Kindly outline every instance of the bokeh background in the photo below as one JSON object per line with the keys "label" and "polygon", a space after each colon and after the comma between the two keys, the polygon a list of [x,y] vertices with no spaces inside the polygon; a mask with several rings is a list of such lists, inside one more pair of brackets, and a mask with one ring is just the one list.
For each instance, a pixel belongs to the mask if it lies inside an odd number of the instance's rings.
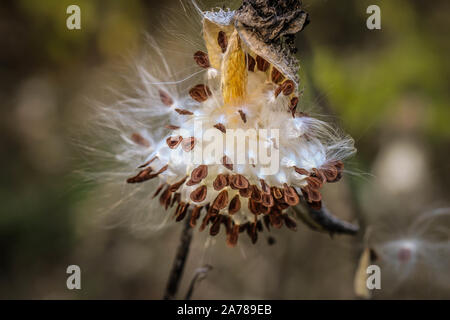
{"label": "bokeh background", "polygon": [[[420,234],[407,234],[408,227],[421,214],[450,205],[450,135],[449,58],[450,4],[447,0],[345,1],[304,1],[305,9],[310,13],[311,23],[296,39],[302,65],[301,78],[305,91],[301,106],[312,115],[320,114],[337,123],[355,138],[358,154],[346,164],[348,173],[341,183],[326,188],[327,205],[337,217],[360,224],[362,231],[357,237],[335,236],[314,232],[299,223],[297,233],[279,229],[273,233],[276,243],[270,247],[264,237],[253,247],[246,238],[236,249],[227,248],[221,236],[212,246],[206,234],[195,232],[192,247],[179,293],[183,297],[196,269],[207,263],[214,267],[194,291],[193,299],[354,299],[353,281],[361,252],[367,246],[384,246],[406,235],[419,240]],[[112,70],[118,66],[123,68],[147,47],[145,34],[153,35],[164,30],[164,15],[182,11],[179,0],[154,1],[54,0],[2,1],[0,8],[0,154],[0,298],[7,299],[158,299],[162,297],[182,227],[173,223],[159,232],[135,233],[123,223],[113,228],[104,224],[98,213],[102,204],[97,201],[102,184],[85,184],[76,172],[80,163],[78,145],[72,139],[89,115],[87,106],[91,99],[98,99],[100,89],[115,82],[120,75]],[[390,258],[378,261],[382,268],[382,289],[375,292],[373,298],[399,299],[410,298],[450,298],[448,240],[450,227],[448,220],[436,222],[440,229],[440,246],[420,247],[415,261],[402,265],[394,251]],[[80,265],[82,272],[82,290],[69,291],[66,287],[66,267],[71,264]],[[381,7],[382,30],[366,29],[366,7],[375,3]],[[81,7],[81,30],[67,30],[66,25],[66,7],[75,3]],[[200,5],[205,9],[213,5],[209,0]]]}

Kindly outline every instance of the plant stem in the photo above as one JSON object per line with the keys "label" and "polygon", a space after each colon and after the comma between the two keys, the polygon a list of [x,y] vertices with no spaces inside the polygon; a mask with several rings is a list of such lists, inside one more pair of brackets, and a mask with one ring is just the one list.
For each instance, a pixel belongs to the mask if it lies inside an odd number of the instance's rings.
{"label": "plant stem", "polygon": [[189,224],[190,220],[190,214],[187,214],[184,220],[184,225],[180,239],[180,241],[170,274],[164,296],[164,300],[169,300],[174,299],[177,293],[181,279],[183,274],[184,268],[187,258],[192,238],[192,229]]}

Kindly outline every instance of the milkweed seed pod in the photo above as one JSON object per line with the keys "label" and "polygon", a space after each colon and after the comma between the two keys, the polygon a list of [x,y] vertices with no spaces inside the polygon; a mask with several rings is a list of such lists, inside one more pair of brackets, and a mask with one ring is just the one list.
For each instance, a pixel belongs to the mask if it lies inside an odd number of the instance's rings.
{"label": "milkweed seed pod", "polygon": [[[146,157],[139,169],[126,180],[131,184],[142,183],[152,179],[159,180],[154,195],[165,210],[174,207],[174,220],[190,219],[191,227],[199,226],[199,230],[208,229],[212,236],[225,231],[228,245],[235,246],[240,233],[246,232],[254,243],[264,224],[267,229],[285,226],[295,231],[296,223],[287,210],[302,201],[315,210],[321,209],[322,196],[320,190],[325,183],[339,181],[344,171],[343,160],[354,153],[353,140],[324,122],[297,111],[299,100],[298,63],[294,55],[293,36],[307,24],[309,15],[301,9],[301,1],[244,1],[239,10],[219,9],[204,12],[199,10],[202,27],[202,36],[206,49],[191,52],[193,65],[204,72],[203,82],[190,77],[180,81],[187,89],[183,92],[174,92],[172,85],[142,71],[152,81],[141,94],[148,110],[163,110],[158,116],[167,124],[162,138],[158,140],[154,136],[146,138],[137,133],[131,136],[131,142],[140,146]],[[150,111],[140,115],[139,124],[145,123],[144,115],[151,117],[155,114]],[[246,142],[242,148],[238,148],[229,141]],[[260,155],[265,155],[265,163]]]}

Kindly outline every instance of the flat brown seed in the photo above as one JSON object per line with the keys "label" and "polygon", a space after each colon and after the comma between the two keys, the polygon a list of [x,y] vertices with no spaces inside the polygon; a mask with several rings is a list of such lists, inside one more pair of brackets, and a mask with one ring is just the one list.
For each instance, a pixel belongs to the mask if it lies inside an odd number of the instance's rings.
{"label": "flat brown seed", "polygon": [[218,217],[213,224],[210,229],[210,235],[213,236],[217,235],[220,231],[221,220],[220,217]]}
{"label": "flat brown seed", "polygon": [[303,175],[309,176],[309,172],[306,170],[302,168],[294,167],[294,169],[298,174]]}
{"label": "flat brown seed", "polygon": [[214,190],[219,191],[221,190],[229,184],[227,176],[223,174],[219,174],[215,179],[213,183]]}
{"label": "flat brown seed", "polygon": [[246,189],[249,187],[249,183],[247,179],[242,175],[240,174],[236,174],[231,177],[231,180],[230,185],[233,186],[238,189]]}
{"label": "flat brown seed", "polygon": [[180,128],[179,126],[173,125],[166,125],[165,128],[172,130],[176,130]]}
{"label": "flat brown seed", "polygon": [[321,188],[323,184],[321,180],[319,178],[313,177],[307,177],[306,180],[309,186],[313,189],[319,189]]}
{"label": "flat brown seed", "polygon": [[248,68],[249,71],[254,72],[255,70],[256,61],[255,60],[250,54],[247,54],[247,58]]}
{"label": "flat brown seed", "polygon": [[277,187],[273,186],[275,187],[271,187],[271,192],[273,196],[276,200],[279,200],[283,198],[283,193],[281,189]]}
{"label": "flat brown seed", "polygon": [[152,197],[153,198],[155,198],[160,193],[164,186],[164,184],[161,184],[156,190]]}
{"label": "flat brown seed", "polygon": [[239,225],[234,225],[236,226],[233,226],[231,231],[227,236],[227,245],[230,247],[235,247],[237,243],[239,234]]}
{"label": "flat brown seed", "polygon": [[239,211],[241,207],[241,203],[239,195],[235,195],[230,202],[228,209],[229,214],[232,215]]}
{"label": "flat brown seed", "polygon": [[191,180],[195,182],[199,182],[203,179],[208,175],[208,166],[206,165],[200,165],[192,171],[191,176]]}
{"label": "flat brown seed", "polygon": [[188,137],[190,138],[183,139],[182,144],[182,148],[185,152],[189,152],[194,148],[195,144],[195,138],[193,137]]}
{"label": "flat brown seed", "polygon": [[295,110],[298,104],[299,100],[299,98],[297,97],[293,97],[290,101],[290,108],[291,110]]}
{"label": "flat brown seed", "polygon": [[261,186],[262,190],[263,193],[270,194],[270,188],[267,184],[264,179],[260,179]]}
{"label": "flat brown seed", "polygon": [[142,168],[146,167],[150,164],[156,159],[158,158],[156,156],[154,157],[138,167],[138,168]]}
{"label": "flat brown seed", "polygon": [[187,177],[187,176],[185,177],[179,181],[175,183],[170,186],[170,191],[172,192],[176,192],[182,184],[186,181]]}
{"label": "flat brown seed", "polygon": [[160,98],[161,101],[164,105],[169,106],[173,105],[174,101],[173,100],[168,93],[162,90],[159,90],[159,94]]}
{"label": "flat brown seed", "polygon": [[255,215],[257,215],[259,212],[259,203],[256,202],[251,199],[249,199],[248,202],[248,209]]}
{"label": "flat brown seed", "polygon": [[182,141],[184,139],[180,136],[171,136],[166,139],[166,142],[170,149],[176,149]]}
{"label": "flat brown seed", "polygon": [[137,133],[133,133],[131,137],[132,141],[136,144],[146,148],[150,147],[150,142],[141,135],[142,134]]}
{"label": "flat brown seed", "polygon": [[220,46],[222,53],[225,53],[227,49],[228,45],[228,41],[226,33],[222,31],[221,30],[218,34],[218,45]]}
{"label": "flat brown seed", "polygon": [[186,186],[192,186],[197,184],[201,182],[199,181],[195,181],[191,179],[190,179],[186,182]]}
{"label": "flat brown seed", "polygon": [[178,114],[183,115],[192,115],[194,114],[190,111],[185,109],[176,108],[175,110]]}
{"label": "flat brown seed", "polygon": [[246,115],[242,110],[238,110],[240,116],[243,122],[246,123],[247,121]]}
{"label": "flat brown seed", "polygon": [[261,192],[256,185],[251,185],[250,187],[252,191],[251,195],[251,199],[256,202],[261,202],[262,200],[262,194]]}
{"label": "flat brown seed", "polygon": [[270,64],[263,58],[258,55],[256,58],[257,67],[259,71],[265,72],[269,68]]}
{"label": "flat brown seed", "polygon": [[190,89],[189,93],[192,98],[198,102],[203,102],[207,100],[210,95],[211,97],[211,92],[209,88],[209,87],[203,84],[199,84],[197,85],[191,89]]}
{"label": "flat brown seed", "polygon": [[281,82],[284,78],[284,77],[280,71],[277,68],[273,67],[272,69],[271,78],[272,82],[277,83]]}
{"label": "flat brown seed", "polygon": [[291,230],[296,231],[297,229],[297,225],[295,221],[286,214],[283,214],[284,224],[285,222],[286,227],[290,229]]}
{"label": "flat brown seed", "polygon": [[271,194],[266,194],[265,192],[262,196],[262,202],[261,202],[265,207],[269,207],[269,208],[273,206],[274,204],[274,200]]}
{"label": "flat brown seed", "polygon": [[288,96],[293,93],[295,89],[295,85],[293,81],[291,80],[285,80],[287,81],[283,82],[282,87],[283,87],[282,91],[285,96]]}
{"label": "flat brown seed", "polygon": [[190,226],[193,228],[195,227],[197,219],[199,218],[202,207],[200,206],[194,206],[194,207],[191,214],[190,222]]}
{"label": "flat brown seed", "polygon": [[281,92],[282,92],[283,88],[283,87],[284,86],[280,85],[275,89],[274,94],[275,95],[273,96],[278,97]]}
{"label": "flat brown seed", "polygon": [[297,205],[299,202],[299,198],[295,190],[292,186],[288,186],[287,184],[284,184],[284,200],[288,205],[293,206]]}
{"label": "flat brown seed", "polygon": [[214,125],[214,129],[215,128],[219,130],[224,133],[226,133],[226,129],[224,125],[222,123],[218,123]]}
{"label": "flat brown seed", "polygon": [[233,170],[233,165],[230,158],[226,156],[223,156],[222,161],[222,165],[225,167],[230,170]]}
{"label": "flat brown seed", "polygon": [[190,197],[192,201],[197,202],[201,202],[205,200],[207,193],[207,187],[204,185],[203,185],[199,187],[192,192],[191,191]]}
{"label": "flat brown seed", "polygon": [[243,189],[239,189],[239,194],[241,197],[248,198],[250,197],[252,193],[252,189],[249,187],[250,188]]}
{"label": "flat brown seed", "polygon": [[226,207],[228,203],[228,194],[227,190],[224,190],[220,192],[214,201],[211,207],[217,210],[220,210]]}
{"label": "flat brown seed", "polygon": [[209,68],[210,66],[210,64],[208,56],[205,52],[202,51],[198,51],[194,53],[194,59],[198,66],[199,66],[203,68]]}

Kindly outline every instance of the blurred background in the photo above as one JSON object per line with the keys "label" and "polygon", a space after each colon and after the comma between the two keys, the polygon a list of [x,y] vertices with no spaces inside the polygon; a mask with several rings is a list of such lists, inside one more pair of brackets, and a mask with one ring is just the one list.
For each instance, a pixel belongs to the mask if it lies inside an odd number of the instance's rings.
{"label": "blurred background", "polygon": [[[270,246],[264,237],[254,246],[245,238],[236,249],[227,248],[222,234],[210,247],[206,232],[196,232],[178,296],[183,297],[197,268],[208,262],[213,268],[195,290],[193,299],[356,299],[353,282],[361,252],[368,246],[379,248],[378,259],[382,272],[382,288],[373,294],[373,299],[450,298],[449,221],[432,221],[440,230],[439,239],[425,240],[424,232],[409,228],[421,214],[450,206],[450,135],[449,58],[450,3],[444,0],[346,1],[304,0],[305,10],[310,13],[311,23],[296,39],[302,68],[300,74],[305,92],[300,106],[309,113],[325,115],[354,137],[359,153],[346,164],[348,172],[342,182],[325,188],[327,205],[337,217],[360,224],[362,230],[357,237],[331,236],[312,231],[299,222],[297,233],[282,229],[272,233],[277,242]],[[73,136],[88,117],[89,99],[97,99],[99,89],[115,82],[120,75],[112,70],[118,66],[126,68],[128,61],[146,49],[146,36],[164,28],[162,13],[183,11],[179,1],[99,0],[2,1],[0,8],[0,147],[1,153],[0,208],[0,299],[158,299],[162,297],[182,228],[181,224],[173,224],[158,232],[137,235],[124,224],[111,228],[104,225],[98,214],[101,204],[97,199],[101,185],[84,184],[75,171],[79,168],[79,154]],[[66,289],[66,267],[72,264],[80,265],[82,272],[82,290]],[[419,241],[409,260],[388,245],[405,237]],[[75,3],[81,7],[81,30],[67,30],[66,7]],[[366,7],[375,3],[381,7],[381,30],[368,30]],[[209,9],[213,2],[205,1],[200,7]],[[426,224],[426,233],[433,233],[432,224]]]}

